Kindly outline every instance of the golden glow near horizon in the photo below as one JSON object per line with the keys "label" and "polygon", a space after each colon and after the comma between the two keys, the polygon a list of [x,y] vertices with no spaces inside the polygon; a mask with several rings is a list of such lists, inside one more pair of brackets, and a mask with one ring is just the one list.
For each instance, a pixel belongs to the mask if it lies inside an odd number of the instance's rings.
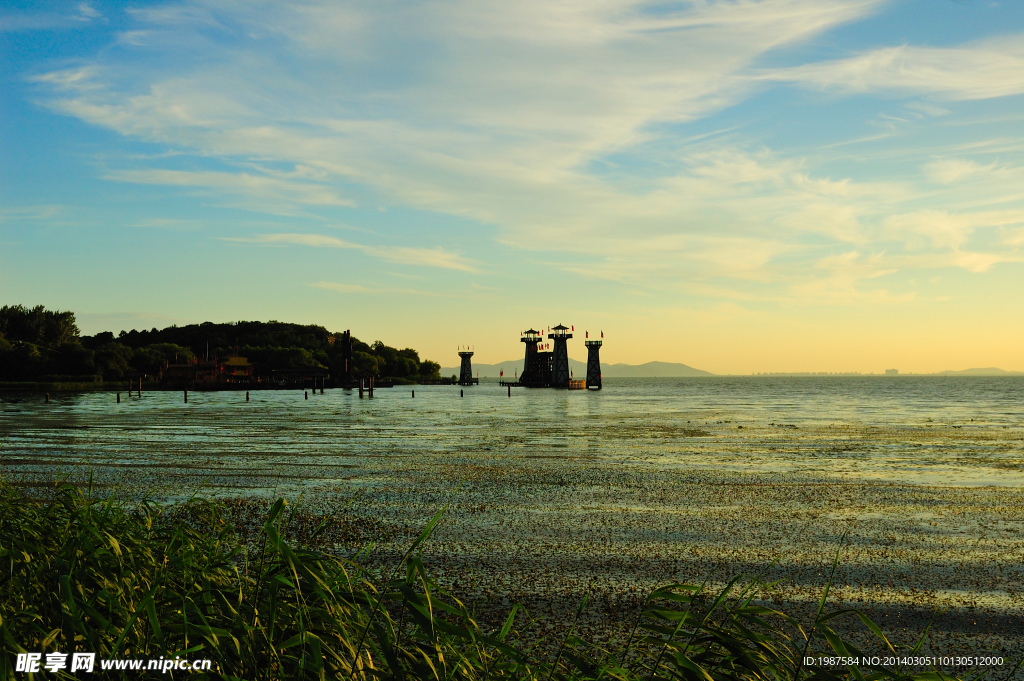
{"label": "golden glow near horizon", "polygon": [[[1024,204],[1024,4],[875,0],[787,0],[572,3],[552,2],[365,5],[317,0],[273,7],[172,0],[155,7],[126,8],[117,3],[83,2],[37,10],[30,4],[0,9],[0,31],[10,34],[4,82],[4,160],[0,199],[0,289],[3,301],[75,310],[85,332],[240,319],[310,322],[419,350],[423,356],[452,367],[457,345],[474,344],[481,364],[517,359],[521,329],[563,323],[606,332],[605,363],[678,362],[715,373],[939,371],[986,367],[1023,371]],[[570,356],[586,357],[579,332]]]}

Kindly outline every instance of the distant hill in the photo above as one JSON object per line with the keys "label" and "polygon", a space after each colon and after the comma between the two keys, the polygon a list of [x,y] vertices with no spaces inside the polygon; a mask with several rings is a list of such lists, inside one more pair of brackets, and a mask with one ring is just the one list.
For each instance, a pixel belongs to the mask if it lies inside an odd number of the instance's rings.
{"label": "distant hill", "polygon": [[655,361],[639,365],[621,364],[608,364],[602,366],[602,377],[685,377],[714,376],[715,374],[694,368],[684,364]]}
{"label": "distant hill", "polygon": [[1024,375],[1024,372],[1016,371],[1007,371],[999,368],[991,367],[986,368],[974,368],[957,371],[950,370],[939,372],[933,375],[958,376],[1019,376]]}
{"label": "distant hill", "polygon": [[[681,363],[649,362],[641,365],[620,364],[602,364],[602,377],[683,377],[714,376],[710,372],[702,371]],[[505,377],[514,377],[523,367],[523,359],[518,359],[494,364],[473,364],[474,376],[478,373],[480,377],[498,377],[503,370]],[[575,378],[586,378],[586,363],[570,358],[570,368]],[[460,367],[443,367],[440,371],[442,376],[458,375]]]}
{"label": "distant hill", "polygon": [[[714,376],[715,374],[678,363],[660,362],[656,361],[638,365],[624,364],[602,364],[602,374],[603,378],[628,377],[689,377]],[[474,376],[497,378],[503,369],[505,377],[515,377],[522,370],[523,360],[517,359],[495,364],[473,363]],[[938,376],[1024,376],[1024,371],[1008,371],[990,366],[989,368],[975,368],[957,371],[950,370],[928,374],[915,374]],[[586,378],[586,363],[570,358],[570,368],[575,378]],[[457,365],[440,369],[441,376],[457,375],[461,369]],[[795,375],[811,375],[809,374],[790,374]]]}

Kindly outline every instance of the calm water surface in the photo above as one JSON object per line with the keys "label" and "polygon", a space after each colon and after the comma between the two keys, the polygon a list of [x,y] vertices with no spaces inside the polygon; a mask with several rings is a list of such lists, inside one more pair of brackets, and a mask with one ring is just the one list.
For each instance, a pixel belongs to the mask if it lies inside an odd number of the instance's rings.
{"label": "calm water surface", "polygon": [[905,482],[1018,485],[1023,481],[1024,378],[952,377],[725,377],[684,379],[608,379],[602,392],[513,389],[512,398],[492,380],[467,389],[461,398],[458,386],[414,386],[378,390],[373,399],[360,399],[356,391],[331,390],[304,399],[302,391],[254,391],[248,404],[240,392],[191,393],[186,405],[180,392],[148,392],[116,404],[114,393],[55,394],[47,406],[39,395],[2,394],[0,451],[7,474],[31,475],[55,468],[138,468],[206,478],[207,483],[258,487],[281,480],[359,478],[343,469],[360,469],[365,460],[446,452],[454,455],[504,452],[551,457],[589,456],[632,463],[652,460],[663,466],[712,467],[762,471],[791,471],[871,478],[897,477]]}
{"label": "calm water surface", "polygon": [[[911,643],[940,609],[928,646],[945,654],[1024,654],[1024,571],[1024,378],[863,377],[739,377],[687,379],[609,379],[601,392],[514,389],[512,398],[492,380],[475,387],[419,386],[379,390],[372,400],[339,389],[305,399],[301,391],[239,392],[193,393],[185,405],[179,392],[152,392],[117,403],[113,393],[56,394],[46,406],[41,395],[0,395],[0,474],[23,485],[47,487],[56,474],[118,488],[119,492],[177,499],[194,494],[244,498],[231,504],[252,509],[250,529],[257,527],[270,497],[285,496],[316,517],[341,517],[361,531],[360,542],[372,542],[383,565],[403,551],[439,508],[450,508],[425,550],[438,578],[499,625],[513,602],[524,603],[532,615],[567,622],[590,587],[599,595],[585,625],[596,635],[615,635],[634,616],[637,596],[666,581],[725,580],[736,574],[766,572],[767,581],[779,580],[774,602],[813,610],[838,547],[843,547],[834,593],[838,605],[866,608],[898,642]],[[335,551],[355,551],[338,535]]]}

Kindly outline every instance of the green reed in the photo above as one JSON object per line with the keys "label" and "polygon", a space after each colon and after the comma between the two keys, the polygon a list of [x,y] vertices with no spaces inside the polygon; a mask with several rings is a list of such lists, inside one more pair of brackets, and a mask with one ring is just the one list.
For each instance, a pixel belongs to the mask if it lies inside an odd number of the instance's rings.
{"label": "green reed", "polygon": [[[96,652],[99,658],[205,658],[214,660],[212,679],[474,680],[478,679],[567,680],[805,681],[813,679],[896,680],[953,678],[936,671],[911,674],[888,668],[807,669],[800,661],[807,655],[859,656],[861,651],[830,628],[836,616],[856,616],[888,649],[895,651],[879,628],[858,611],[825,612],[827,585],[813,623],[802,625],[796,618],[761,604],[758,597],[768,585],[757,579],[735,578],[717,594],[692,584],[671,584],[651,592],[629,640],[620,650],[608,650],[581,640],[571,627],[552,658],[541,645],[524,643],[515,626],[527,618],[517,605],[499,630],[484,630],[464,604],[438,585],[425,569],[420,552],[442,514],[435,516],[387,577],[376,577],[360,563],[297,546],[285,539],[289,518],[283,498],[272,504],[253,552],[214,502],[193,501],[176,507],[145,503],[133,506],[61,484],[49,499],[33,498],[0,481],[0,680],[34,677],[13,672],[17,652]],[[140,672],[101,672],[93,678],[140,678]],[[169,671],[168,678],[202,678],[203,674]]]}

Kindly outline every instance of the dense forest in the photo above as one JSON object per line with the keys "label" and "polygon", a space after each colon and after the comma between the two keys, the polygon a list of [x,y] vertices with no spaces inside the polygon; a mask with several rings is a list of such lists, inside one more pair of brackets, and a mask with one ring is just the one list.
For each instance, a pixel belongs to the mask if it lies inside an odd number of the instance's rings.
{"label": "dense forest", "polygon": [[[330,332],[322,326],[293,324],[275,321],[263,322],[205,323],[161,329],[122,331],[116,337],[111,331],[89,336],[81,336],[73,313],[14,305],[0,307],[0,381],[116,381],[132,376],[144,376],[154,381],[166,365],[237,354],[248,358],[258,375],[285,369],[322,369],[340,377],[343,368],[341,334]],[[422,359],[412,348],[396,349],[378,341],[368,344],[353,337],[353,369],[356,374],[415,381],[439,379],[440,364]]]}

